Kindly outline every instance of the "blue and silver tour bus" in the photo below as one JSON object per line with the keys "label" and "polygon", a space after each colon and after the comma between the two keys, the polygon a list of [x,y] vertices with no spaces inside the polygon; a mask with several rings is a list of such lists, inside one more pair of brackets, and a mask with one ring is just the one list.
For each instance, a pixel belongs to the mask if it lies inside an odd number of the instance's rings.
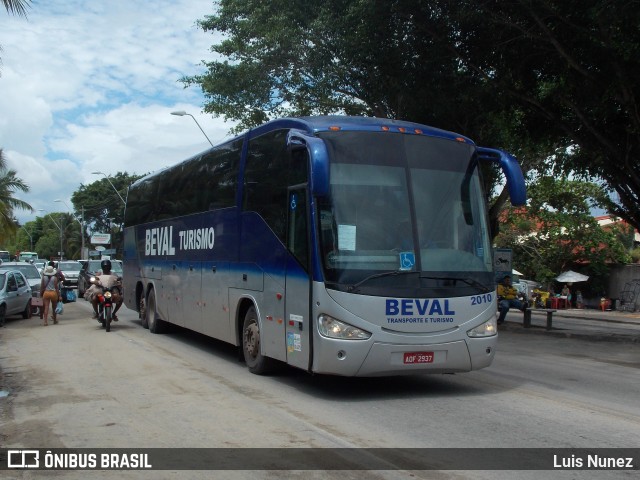
{"label": "blue and silver tour bus", "polygon": [[479,166],[482,162],[496,162],[503,170],[513,205],[523,205],[526,199],[523,175],[516,159],[504,151],[479,147],[464,136],[415,123],[377,118],[330,116],[277,119],[135,182],[128,191],[124,237],[124,293],[126,306],[139,312],[143,326],[158,334],[172,323],[239,346],[251,373],[264,374],[280,361],[313,373],[352,376],[371,376],[463,372],[491,365],[497,340],[496,317],[497,302],[485,196]]}

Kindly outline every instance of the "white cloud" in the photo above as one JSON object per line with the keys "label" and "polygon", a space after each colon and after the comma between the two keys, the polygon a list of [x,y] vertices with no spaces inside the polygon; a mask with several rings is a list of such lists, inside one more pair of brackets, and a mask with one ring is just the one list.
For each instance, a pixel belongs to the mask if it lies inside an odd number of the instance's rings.
{"label": "white cloud", "polygon": [[[51,0],[47,2],[33,2],[26,21],[23,17],[5,16],[0,39],[3,48],[0,84],[0,142],[9,164],[31,188],[30,193],[15,195],[35,207],[54,211],[62,210],[60,204],[47,205],[58,197],[68,202],[71,195],[80,185],[99,180],[91,171],[142,173],[156,170],[188,157],[208,147],[208,143],[191,118],[171,116],[170,111],[184,110],[194,115],[211,140],[219,142],[233,125],[200,113],[205,99],[196,87],[184,89],[179,77],[201,73],[200,60],[211,60],[210,46],[217,41],[215,37],[195,27],[195,22],[214,12],[211,0],[149,0],[145,1],[113,0],[103,3],[90,0]],[[16,216],[23,222],[34,219],[33,213],[16,211]]]}

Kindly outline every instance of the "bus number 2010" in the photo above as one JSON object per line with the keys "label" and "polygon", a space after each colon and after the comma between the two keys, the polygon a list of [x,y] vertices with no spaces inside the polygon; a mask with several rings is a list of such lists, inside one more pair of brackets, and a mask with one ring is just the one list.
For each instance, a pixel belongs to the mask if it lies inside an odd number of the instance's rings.
{"label": "bus number 2010", "polygon": [[493,300],[492,294],[482,294],[484,295],[480,295],[471,297],[471,304],[473,305],[477,305],[485,303],[489,303]]}

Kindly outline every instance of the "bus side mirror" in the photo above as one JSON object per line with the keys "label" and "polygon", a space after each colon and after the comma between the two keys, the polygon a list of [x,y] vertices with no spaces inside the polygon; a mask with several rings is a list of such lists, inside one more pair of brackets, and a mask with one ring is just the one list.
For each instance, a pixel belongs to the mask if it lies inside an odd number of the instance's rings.
{"label": "bus side mirror", "polygon": [[287,149],[291,152],[300,151],[298,150],[306,149],[306,143],[302,137],[294,131],[290,131],[287,136]]}
{"label": "bus side mirror", "polygon": [[287,148],[291,152],[304,148],[307,150],[310,164],[309,167],[310,174],[309,185],[312,195],[317,196],[326,196],[329,192],[329,162],[327,149],[323,140],[317,137],[309,135],[299,130],[291,130],[288,132],[286,142]]}
{"label": "bus side mirror", "polygon": [[515,157],[508,153],[502,150],[479,147],[477,149],[478,159],[485,161],[489,161],[499,163],[504,174],[507,180],[507,185],[512,205],[515,206],[521,206],[526,204],[526,188],[523,174],[519,164]]}

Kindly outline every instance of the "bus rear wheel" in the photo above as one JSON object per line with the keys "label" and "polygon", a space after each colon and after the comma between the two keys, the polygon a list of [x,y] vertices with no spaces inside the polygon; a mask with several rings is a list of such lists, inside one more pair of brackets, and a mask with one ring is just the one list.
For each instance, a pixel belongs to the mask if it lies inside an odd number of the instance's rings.
{"label": "bus rear wheel", "polygon": [[146,304],[145,315],[147,320],[147,324],[151,332],[157,334],[163,333],[165,330],[165,322],[159,318],[156,309],[156,304],[155,293],[153,289],[151,289],[148,295]]}
{"label": "bus rear wheel", "polygon": [[244,359],[250,372],[258,375],[262,375],[270,372],[273,367],[273,360],[261,354],[260,350],[261,342],[260,330],[256,311],[255,307],[251,307],[247,312],[244,319],[242,334],[242,346]]}
{"label": "bus rear wheel", "polygon": [[141,320],[141,324],[143,328],[147,329],[149,328],[147,315],[146,314],[146,306],[144,298],[144,296],[141,296],[139,303],[139,317]]}

